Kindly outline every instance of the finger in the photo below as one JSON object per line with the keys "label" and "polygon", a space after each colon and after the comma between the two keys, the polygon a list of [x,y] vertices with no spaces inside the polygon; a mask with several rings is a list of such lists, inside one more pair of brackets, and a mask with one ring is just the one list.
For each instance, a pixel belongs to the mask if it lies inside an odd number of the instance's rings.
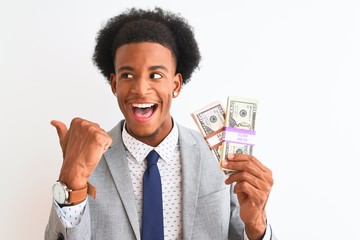
{"label": "finger", "polygon": [[65,124],[60,121],[54,120],[50,121],[51,125],[55,127],[57,131],[57,133],[60,141],[61,143],[64,139],[68,130]]}
{"label": "finger", "polygon": [[112,143],[112,139],[108,134],[104,132],[100,132],[99,135],[101,135],[101,140],[99,140],[99,141],[101,145],[102,154],[103,153],[105,153],[111,145]]}
{"label": "finger", "polygon": [[87,127],[87,133],[86,135],[88,139],[92,139],[91,141],[95,148],[99,149],[99,150],[101,154],[105,153],[111,145],[112,143],[112,138],[106,133],[104,129],[101,128],[94,124],[89,124],[91,125]]}
{"label": "finger", "polygon": [[256,158],[252,156],[251,157],[250,155],[251,159],[256,166],[264,172],[269,172],[271,173],[272,171],[264,165]]}
{"label": "finger", "polygon": [[266,205],[266,203],[268,199],[269,193],[260,189],[257,189],[247,182],[240,182],[235,185],[234,189],[234,193],[238,195],[239,200],[243,200],[242,201],[246,199],[253,203],[254,203],[258,206],[264,207],[262,206]]}
{"label": "finger", "polygon": [[237,176],[239,178],[235,181],[236,183],[235,189],[239,190],[238,188],[242,185],[237,185],[240,183],[246,183],[254,189],[256,189],[266,194],[267,195],[269,194],[273,185],[273,179],[267,176],[264,176],[264,179],[261,179],[257,178],[246,172],[243,172],[241,175]]}
{"label": "finger", "polygon": [[230,175],[225,181],[226,184],[230,184],[234,182],[247,182],[257,189],[261,189],[266,183],[265,184],[264,180],[260,179],[248,172],[244,171],[241,171]]}
{"label": "finger", "polygon": [[237,169],[240,169],[239,170],[227,176],[229,177],[225,180],[225,184],[230,184],[234,182],[247,182],[254,186],[255,188],[262,189],[268,191],[269,191],[272,186],[274,181],[273,182],[272,172],[269,170],[268,172],[264,172],[262,171],[251,162],[238,162],[230,164],[237,164]]}
{"label": "finger", "polygon": [[257,178],[261,178],[262,174],[267,173],[265,172],[264,172],[256,166],[255,165],[253,162],[249,161],[230,161],[226,160],[222,162],[222,166],[227,169],[234,170],[234,171],[230,176],[228,180],[230,180],[230,179],[234,181],[236,180],[235,176],[242,172],[248,172],[252,174],[253,176]]}
{"label": "finger", "polygon": [[225,179],[225,184],[231,184],[235,182],[239,183],[240,182],[247,182],[255,187],[255,188],[260,189],[267,191],[271,191],[270,190],[274,183],[273,177],[272,177],[271,173],[267,172],[255,171],[248,170],[244,170],[242,171],[235,172],[231,174],[230,174],[226,180]]}
{"label": "finger", "polygon": [[256,168],[257,168],[264,172],[271,172],[271,170],[265,166],[255,157],[250,155],[244,154],[228,154],[227,156],[227,160],[230,162],[250,162],[256,166]]}
{"label": "finger", "polygon": [[106,152],[110,147],[112,143],[112,138],[109,136],[104,146],[104,152]]}

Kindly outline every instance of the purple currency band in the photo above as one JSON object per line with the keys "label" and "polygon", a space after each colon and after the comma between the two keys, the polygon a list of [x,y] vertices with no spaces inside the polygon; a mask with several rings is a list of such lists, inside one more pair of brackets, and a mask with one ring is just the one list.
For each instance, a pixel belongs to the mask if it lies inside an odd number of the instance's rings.
{"label": "purple currency band", "polygon": [[255,145],[254,140],[254,136],[255,138],[256,131],[244,129],[227,127],[224,127],[224,132],[225,132],[223,141],[228,142],[239,144],[250,145],[248,146],[253,146]]}

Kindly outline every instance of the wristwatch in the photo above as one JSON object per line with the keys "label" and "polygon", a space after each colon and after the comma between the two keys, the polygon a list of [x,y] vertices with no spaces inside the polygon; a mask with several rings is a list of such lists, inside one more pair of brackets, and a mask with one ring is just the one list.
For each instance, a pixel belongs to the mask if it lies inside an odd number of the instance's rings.
{"label": "wristwatch", "polygon": [[96,193],[96,189],[89,183],[86,184],[88,185],[84,188],[76,191],[69,188],[63,182],[59,181],[57,181],[53,186],[52,191],[54,200],[60,205],[72,205],[77,204],[85,200],[87,195],[88,194],[94,198],[95,198]]}

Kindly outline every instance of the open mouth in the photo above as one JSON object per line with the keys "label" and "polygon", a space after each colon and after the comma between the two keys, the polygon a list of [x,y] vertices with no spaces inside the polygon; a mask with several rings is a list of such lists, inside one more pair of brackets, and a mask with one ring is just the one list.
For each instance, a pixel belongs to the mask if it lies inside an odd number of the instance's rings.
{"label": "open mouth", "polygon": [[155,111],[157,107],[157,104],[147,103],[142,103],[140,104],[132,104],[132,110],[135,116],[139,118],[148,118],[152,116]]}

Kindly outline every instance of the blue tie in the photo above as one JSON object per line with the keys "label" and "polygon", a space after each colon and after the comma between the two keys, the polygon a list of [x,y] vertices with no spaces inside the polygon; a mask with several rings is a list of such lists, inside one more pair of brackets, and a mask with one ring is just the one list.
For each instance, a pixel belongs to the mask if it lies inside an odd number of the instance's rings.
{"label": "blue tie", "polygon": [[157,165],[159,154],[153,149],[146,158],[147,160],[147,168],[143,176],[143,198],[142,221],[142,240],[164,240],[163,212],[162,203],[162,191],[160,174]]}

